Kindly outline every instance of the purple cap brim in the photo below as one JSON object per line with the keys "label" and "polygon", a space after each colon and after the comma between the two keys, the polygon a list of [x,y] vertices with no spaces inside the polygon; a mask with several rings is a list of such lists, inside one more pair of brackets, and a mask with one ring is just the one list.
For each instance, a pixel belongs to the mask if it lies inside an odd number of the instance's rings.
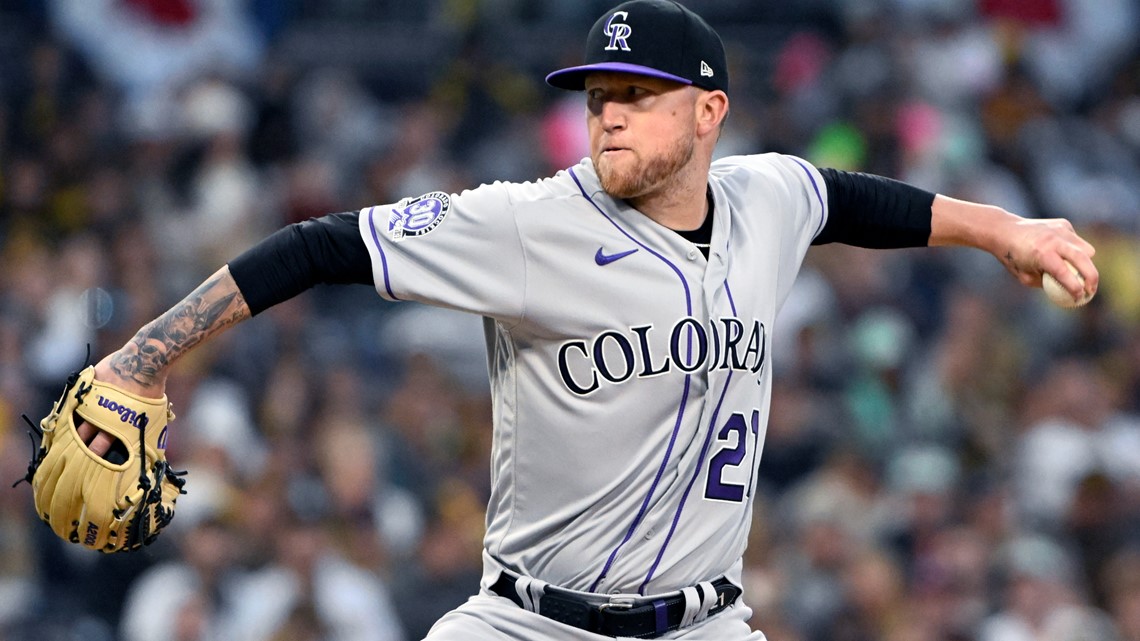
{"label": "purple cap brim", "polygon": [[601,71],[619,72],[660,78],[692,86],[692,81],[684,78],[649,67],[634,64],[615,62],[602,62],[586,65],[566,68],[552,72],[545,79],[548,84],[556,88],[575,91],[581,91],[585,89],[584,82],[587,75],[594,72]]}

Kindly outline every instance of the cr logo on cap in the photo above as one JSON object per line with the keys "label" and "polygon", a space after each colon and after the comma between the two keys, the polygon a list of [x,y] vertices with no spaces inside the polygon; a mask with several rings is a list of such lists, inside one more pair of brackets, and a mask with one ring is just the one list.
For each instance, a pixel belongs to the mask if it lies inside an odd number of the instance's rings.
{"label": "cr logo on cap", "polygon": [[617,11],[608,20],[602,34],[610,37],[609,45],[604,48],[608,51],[615,50],[631,51],[626,39],[632,34],[632,28],[623,22],[615,22],[619,17],[623,20],[628,18],[628,12],[624,11]]}

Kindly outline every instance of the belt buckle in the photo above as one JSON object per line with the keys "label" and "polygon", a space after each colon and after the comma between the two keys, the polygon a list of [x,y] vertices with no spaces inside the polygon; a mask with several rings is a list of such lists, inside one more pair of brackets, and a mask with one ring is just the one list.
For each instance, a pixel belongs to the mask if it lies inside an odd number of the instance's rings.
{"label": "belt buckle", "polygon": [[611,596],[609,602],[599,605],[599,610],[604,612],[608,610],[625,611],[632,609],[635,605],[636,597],[630,596]]}

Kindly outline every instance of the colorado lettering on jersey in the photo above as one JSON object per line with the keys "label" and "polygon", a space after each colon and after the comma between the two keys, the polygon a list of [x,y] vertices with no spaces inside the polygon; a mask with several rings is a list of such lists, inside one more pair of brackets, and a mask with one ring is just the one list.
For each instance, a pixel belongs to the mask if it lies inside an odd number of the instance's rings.
{"label": "colorado lettering on jersey", "polygon": [[611,330],[601,332],[591,340],[573,340],[562,343],[558,350],[558,368],[565,387],[576,395],[587,395],[599,389],[603,383],[620,384],[634,377],[645,378],[661,375],[674,370],[690,373],[706,367],[710,370],[727,369],[757,373],[763,366],[766,356],[766,327],[755,318],[749,324],[735,317],[720,317],[705,327],[696,318],[684,317],[670,329],[667,351],[659,347],[655,351],[649,337],[654,325],[631,326],[627,331]]}

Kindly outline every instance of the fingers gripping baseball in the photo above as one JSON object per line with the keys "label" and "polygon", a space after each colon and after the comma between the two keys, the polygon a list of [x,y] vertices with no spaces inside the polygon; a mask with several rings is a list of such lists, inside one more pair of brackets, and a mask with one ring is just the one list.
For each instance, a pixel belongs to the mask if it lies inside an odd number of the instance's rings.
{"label": "fingers gripping baseball", "polygon": [[[1094,295],[1099,284],[1099,273],[1091,258],[1095,255],[1095,248],[1087,241],[1076,233],[1069,221],[1062,219],[1023,219],[1017,222],[1019,232],[1012,235],[1013,240],[1001,260],[1008,270],[1026,286],[1041,287],[1044,274],[1050,274],[1076,299]],[[1077,270],[1075,274],[1070,268],[1070,264]]]}

